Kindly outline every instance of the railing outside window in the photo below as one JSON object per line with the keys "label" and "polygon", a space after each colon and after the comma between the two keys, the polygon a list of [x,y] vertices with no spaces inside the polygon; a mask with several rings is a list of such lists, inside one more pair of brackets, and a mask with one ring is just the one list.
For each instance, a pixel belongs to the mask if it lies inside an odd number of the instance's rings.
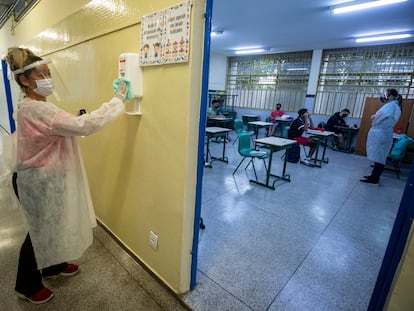
{"label": "railing outside window", "polygon": [[317,91],[314,108],[314,113],[319,114],[330,115],[344,108],[349,108],[353,117],[361,117],[363,112],[366,97],[378,97],[383,93],[386,88],[396,88],[404,98],[414,98],[414,90],[413,86],[414,76],[414,43],[386,45],[356,48],[324,50],[322,60]]}
{"label": "railing outside window", "polygon": [[233,57],[229,59],[229,65],[227,79],[227,93],[231,95],[237,95],[237,99],[235,103],[236,107],[255,109],[274,109],[276,103],[280,102],[285,111],[297,111],[303,104],[306,95],[312,56],[312,51],[305,52],[285,53],[255,56]]}
{"label": "railing outside window", "polygon": [[[324,50],[319,75],[318,83],[313,112],[322,115],[330,115],[344,108],[348,108],[351,112],[352,117],[361,117],[363,112],[366,97],[379,97],[386,88],[395,88],[402,94],[403,98],[414,98],[414,42],[409,43],[352,48]],[[280,102],[285,111],[298,111],[304,104],[307,90],[312,57],[312,51],[253,56],[233,57],[229,59],[228,64],[227,85],[226,92],[231,95],[238,95],[234,107],[254,109],[273,109],[276,103]]]}

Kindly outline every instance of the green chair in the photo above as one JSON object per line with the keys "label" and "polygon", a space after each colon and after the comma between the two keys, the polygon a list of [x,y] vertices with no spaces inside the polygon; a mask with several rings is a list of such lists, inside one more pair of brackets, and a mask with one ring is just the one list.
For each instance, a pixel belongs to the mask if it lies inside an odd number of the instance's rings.
{"label": "green chair", "polygon": [[245,168],[246,170],[250,163],[252,164],[256,180],[258,180],[255,168],[254,161],[255,158],[262,159],[266,170],[267,170],[265,159],[269,156],[267,152],[259,151],[257,151],[251,148],[251,135],[247,133],[240,133],[242,134],[238,135],[239,140],[238,149],[239,154],[243,157],[242,159],[233,172],[233,176],[246,158],[250,158],[250,160]]}
{"label": "green chair", "polygon": [[235,119],[234,122],[234,129],[237,135],[237,137],[234,141],[233,144],[238,140],[239,136],[239,135],[244,134],[254,135],[254,131],[248,131],[244,130],[244,124],[242,120],[240,119]]}
{"label": "green chair", "polygon": [[393,166],[392,170],[396,172],[398,180],[400,178],[399,174],[401,170],[399,165],[402,159],[404,158],[406,151],[407,147],[414,141],[410,137],[403,135],[402,134],[394,144],[389,155],[388,154],[387,160],[391,161],[391,162]]}

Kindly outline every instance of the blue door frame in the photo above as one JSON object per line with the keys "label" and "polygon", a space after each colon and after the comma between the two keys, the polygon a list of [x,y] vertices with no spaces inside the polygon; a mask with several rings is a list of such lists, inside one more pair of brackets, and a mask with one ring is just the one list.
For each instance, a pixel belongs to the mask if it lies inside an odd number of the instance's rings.
{"label": "blue door frame", "polygon": [[190,290],[194,289],[196,282],[197,270],[198,250],[199,234],[201,215],[201,207],[202,181],[204,170],[204,148],[206,121],[207,117],[208,93],[209,69],[210,57],[210,40],[211,24],[213,0],[207,0],[205,14],[204,13],[205,21],[204,46],[203,60],[202,77],[201,104],[200,107],[200,118],[198,142],[198,150],[196,188],[195,213],[194,222],[194,229],[192,251],[191,276],[190,283]]}
{"label": "blue door frame", "polygon": [[368,307],[368,311],[382,311],[384,307],[397,269],[406,245],[408,236],[411,228],[414,215],[414,163],[412,163],[410,172],[399,208],[397,214],[388,244],[370,302]]}
{"label": "blue door frame", "polygon": [[7,64],[5,59],[2,59],[1,61],[3,77],[5,92],[8,110],[9,123],[10,127],[10,132],[12,133],[14,132],[16,128],[15,126],[15,122],[13,118],[14,109],[13,108],[11,93],[10,82],[7,75],[8,69]]}

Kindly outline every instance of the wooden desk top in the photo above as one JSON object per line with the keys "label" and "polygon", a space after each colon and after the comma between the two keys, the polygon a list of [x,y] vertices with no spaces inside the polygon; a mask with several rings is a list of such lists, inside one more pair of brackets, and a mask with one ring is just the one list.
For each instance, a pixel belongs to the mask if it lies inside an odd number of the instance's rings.
{"label": "wooden desk top", "polygon": [[276,120],[275,118],[276,122],[281,122],[281,123],[285,122],[287,123],[291,123],[295,120],[293,119],[288,119],[276,118]]}
{"label": "wooden desk top", "polygon": [[280,147],[287,146],[292,144],[296,144],[296,140],[287,139],[278,137],[267,137],[263,138],[257,139],[255,141],[256,143],[260,143],[271,146],[275,146]]}
{"label": "wooden desk top", "polygon": [[216,127],[206,127],[206,133],[211,134],[223,133],[231,131],[232,130],[228,128]]}
{"label": "wooden desk top", "polygon": [[312,135],[324,136],[328,136],[335,135],[335,133],[330,131],[323,131],[317,130],[309,129],[304,133]]}
{"label": "wooden desk top", "polygon": [[335,127],[339,130],[352,131],[357,131],[360,129],[358,128],[352,127],[340,126]]}
{"label": "wooden desk top", "polygon": [[260,126],[264,126],[273,125],[273,123],[262,121],[250,121],[252,122],[248,122],[248,124]]}
{"label": "wooden desk top", "polygon": [[222,116],[212,116],[207,118],[210,120],[221,121],[229,121],[233,119],[231,118],[230,118]]}

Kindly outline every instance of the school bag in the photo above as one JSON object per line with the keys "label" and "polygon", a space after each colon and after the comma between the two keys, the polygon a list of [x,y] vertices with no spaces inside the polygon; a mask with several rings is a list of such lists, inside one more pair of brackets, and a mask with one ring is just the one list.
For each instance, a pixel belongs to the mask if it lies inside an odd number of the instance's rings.
{"label": "school bag", "polygon": [[289,150],[288,148],[287,161],[291,163],[295,163],[299,162],[300,156],[300,149],[299,145],[295,144],[293,144]]}

